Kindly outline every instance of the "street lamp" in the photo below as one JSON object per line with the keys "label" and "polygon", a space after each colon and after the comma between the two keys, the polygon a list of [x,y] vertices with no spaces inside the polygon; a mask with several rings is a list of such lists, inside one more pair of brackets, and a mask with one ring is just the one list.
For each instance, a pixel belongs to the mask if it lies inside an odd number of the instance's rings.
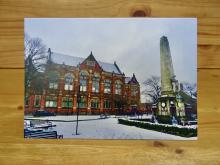
{"label": "street lamp", "polygon": [[81,100],[80,88],[81,84],[79,84],[77,95],[77,106],[78,104],[77,109],[77,116],[76,129],[76,135],[78,135],[78,123],[79,111],[79,107],[80,109],[79,105]]}

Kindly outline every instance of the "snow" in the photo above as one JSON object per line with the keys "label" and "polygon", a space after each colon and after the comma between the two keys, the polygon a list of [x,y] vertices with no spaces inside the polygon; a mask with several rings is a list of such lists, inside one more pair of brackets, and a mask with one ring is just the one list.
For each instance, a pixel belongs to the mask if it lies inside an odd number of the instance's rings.
{"label": "snow", "polygon": [[[81,63],[86,59],[84,58],[79,57],[68,55],[67,55],[55,52],[52,52],[51,57],[52,61],[55,63],[59,64],[63,64],[71,66],[76,66]],[[98,61],[99,65],[101,66],[104,71],[109,72],[113,72],[118,74],[122,74],[117,68],[114,64]]]}
{"label": "snow", "polygon": [[186,125],[184,126],[176,124],[171,125],[169,124],[154,123],[153,123],[145,121],[129,120],[132,118],[122,118],[129,121],[143,123],[147,123],[153,125],[158,125],[168,127],[176,127],[181,128],[196,129],[197,127],[197,125]]}
{"label": "snow", "polygon": [[63,139],[64,138],[97,139],[142,139],[165,140],[195,140],[198,138],[196,137],[190,138],[186,138],[168,134],[163,133],[150,130],[143,129],[132,126],[128,126],[120,124],[118,124],[118,120],[119,119],[114,116],[110,116],[109,118],[101,119],[100,116],[79,116],[79,120],[78,131],[79,135],[75,135],[76,121],[76,116],[54,116],[50,117],[25,117],[25,119],[33,119],[48,120],[53,121],[51,122],[57,126],[52,129],[56,130],[59,135],[63,135]]}
{"label": "snow", "polygon": [[59,53],[53,52],[52,52],[51,56],[51,60],[55,63],[59,64],[63,64],[71,66],[76,66],[80,63],[81,63],[86,59],[79,57],[71,56]]}
{"label": "snow", "polygon": [[122,74],[120,70],[118,70],[116,66],[114,64],[103,62],[98,61],[99,65],[101,66],[104,71],[109,72],[113,72],[118,74]]}

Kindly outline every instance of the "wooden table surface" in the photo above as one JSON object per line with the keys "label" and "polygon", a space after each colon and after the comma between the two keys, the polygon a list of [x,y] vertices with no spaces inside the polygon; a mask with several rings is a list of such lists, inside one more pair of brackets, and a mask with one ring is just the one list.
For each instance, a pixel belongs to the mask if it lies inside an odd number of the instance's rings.
{"label": "wooden table surface", "polygon": [[[220,0],[166,0],[168,1],[157,0],[62,0],[0,0],[0,165],[6,164],[10,165],[17,164],[76,164],[99,164],[106,165],[113,164],[140,165],[144,164],[161,165],[220,165],[220,62]],[[24,65],[23,40],[24,26],[23,21],[25,17],[130,17],[134,15],[137,16],[160,17],[198,17],[198,100],[199,124],[198,141],[164,141],[142,140],[72,140],[68,139],[58,140],[23,139],[24,81]]]}

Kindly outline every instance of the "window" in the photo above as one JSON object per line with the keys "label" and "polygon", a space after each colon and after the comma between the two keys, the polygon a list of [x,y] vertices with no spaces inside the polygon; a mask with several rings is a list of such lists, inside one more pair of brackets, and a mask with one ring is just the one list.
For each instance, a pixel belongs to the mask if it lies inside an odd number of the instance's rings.
{"label": "window", "polygon": [[81,96],[80,100],[78,104],[78,107],[81,108],[86,108],[87,106],[87,101],[85,96]]}
{"label": "window", "polygon": [[91,108],[99,108],[99,100],[97,99],[92,99],[91,102]]}
{"label": "window", "polygon": [[106,109],[111,108],[111,104],[109,100],[104,100],[104,108]]}
{"label": "window", "polygon": [[80,91],[84,91],[83,92],[87,91],[87,80],[80,80]]}
{"label": "window", "polygon": [[104,80],[104,93],[111,93],[111,81],[109,80]]}
{"label": "window", "polygon": [[117,80],[115,83],[115,94],[121,95],[122,88],[121,81]]}
{"label": "window", "polygon": [[88,59],[87,64],[89,66],[90,66],[94,67],[95,65],[95,61],[89,61]]}
{"label": "window", "polygon": [[64,90],[73,90],[73,75],[69,73],[65,76],[65,81]]}
{"label": "window", "polygon": [[29,104],[29,97],[27,96],[25,96],[25,106],[28,106]]}
{"label": "window", "polygon": [[94,74],[93,80],[92,83],[92,92],[98,93],[99,91],[99,81],[100,79],[98,74]]}
{"label": "window", "polygon": [[99,91],[99,82],[95,81],[93,81],[92,90],[92,92],[98,93]]}
{"label": "window", "polygon": [[121,108],[121,102],[119,101],[115,101],[114,107],[116,108],[114,109],[118,109]]}
{"label": "window", "polygon": [[62,107],[65,108],[72,108],[73,104],[73,99],[69,97],[63,97],[62,100]]}
{"label": "window", "polygon": [[87,86],[88,72],[84,71],[81,71],[80,74],[80,91],[86,92],[87,90]]}
{"label": "window", "polygon": [[40,107],[41,96],[37,95],[35,96],[34,105],[36,107]]}
{"label": "window", "polygon": [[59,73],[57,72],[51,71],[49,72],[48,73],[48,77],[49,85],[49,89],[58,89],[58,87]]}
{"label": "window", "polygon": [[49,88],[52,89],[58,89],[58,83],[56,82],[49,82]]}
{"label": "window", "polygon": [[46,97],[45,107],[57,107],[57,97],[49,96]]}
{"label": "window", "polygon": [[138,92],[137,87],[135,86],[131,86],[131,96],[136,96]]}

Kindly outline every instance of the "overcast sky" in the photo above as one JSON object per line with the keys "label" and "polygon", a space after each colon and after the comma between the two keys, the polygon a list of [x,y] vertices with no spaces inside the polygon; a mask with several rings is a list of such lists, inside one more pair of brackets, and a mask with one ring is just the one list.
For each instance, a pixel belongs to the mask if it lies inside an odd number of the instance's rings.
{"label": "overcast sky", "polygon": [[[86,58],[90,53],[91,50],[96,59],[96,60],[111,63],[116,62],[121,70],[127,76],[131,76],[134,72],[141,86],[143,81],[150,77],[152,75],[160,76],[160,37],[164,35],[168,37],[175,74],[177,79],[181,82],[186,81],[186,82],[195,83],[197,82],[197,20],[192,18],[176,18],[172,19],[158,18],[140,18],[94,19],[90,18],[78,19],[35,19],[27,18],[25,21],[25,32],[29,34],[32,37],[38,37],[42,39],[45,45],[53,51],[74,56],[82,57]],[[144,101],[144,97],[142,95],[142,101]]]}

